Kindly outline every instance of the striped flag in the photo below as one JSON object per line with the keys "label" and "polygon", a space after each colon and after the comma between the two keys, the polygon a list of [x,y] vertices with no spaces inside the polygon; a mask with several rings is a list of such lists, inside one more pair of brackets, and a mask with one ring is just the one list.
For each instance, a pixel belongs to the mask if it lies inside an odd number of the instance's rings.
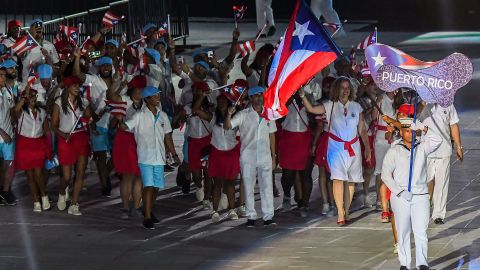
{"label": "striped flag", "polygon": [[76,47],[78,43],[79,33],[79,28],[75,27],[66,26],[64,25],[60,25],[60,32],[64,33],[68,40],[72,42]]}
{"label": "striped flag", "polygon": [[159,30],[157,31],[160,36],[167,34],[168,34],[169,29],[168,28],[168,21],[164,21],[164,22],[160,24]]}
{"label": "striped flag", "polygon": [[243,43],[239,43],[237,46],[237,48],[240,52],[242,56],[243,57],[244,57],[248,54],[253,53],[251,52],[255,51],[255,45],[254,41],[247,41]]}
{"label": "striped flag", "polygon": [[127,104],[127,102],[119,102],[107,100],[105,101],[107,108],[112,115],[122,116],[126,116]]}
{"label": "striped flag", "polygon": [[343,24],[331,23],[323,23],[323,26],[330,29],[332,32],[336,32],[342,25]]}
{"label": "striped flag", "polygon": [[16,54],[19,55],[36,47],[39,46],[39,45],[35,39],[27,32],[27,35],[25,36],[21,39],[16,42],[12,47],[12,54]]}
{"label": "striped flag", "polygon": [[124,19],[126,17],[122,16],[121,17],[116,15],[112,12],[111,11],[107,11],[104,16],[102,20],[102,22],[105,26],[110,27],[112,27],[120,22],[120,20]]}
{"label": "striped flag", "polygon": [[243,18],[244,14],[247,9],[247,7],[243,5],[241,6],[233,6],[233,9],[235,21],[237,21]]}
{"label": "striped flag", "polygon": [[366,60],[365,60],[363,61],[362,62],[361,67],[361,71],[362,77],[366,77],[371,76],[371,73]]}
{"label": "striped flag", "polygon": [[361,42],[357,45],[357,49],[361,49],[363,50],[369,46],[369,45],[377,43],[377,31],[376,29],[371,33]]}
{"label": "striped flag", "polygon": [[27,80],[27,82],[29,85],[33,85],[37,79],[38,78],[38,74],[35,70],[34,66],[31,63],[29,66],[29,72]]}
{"label": "striped flag", "polygon": [[140,60],[138,65],[127,64],[127,73],[130,74],[134,74],[135,72],[144,68],[146,61],[146,56],[144,52],[144,48],[143,44],[144,42],[143,40],[134,43],[126,47],[129,54],[136,58]]}

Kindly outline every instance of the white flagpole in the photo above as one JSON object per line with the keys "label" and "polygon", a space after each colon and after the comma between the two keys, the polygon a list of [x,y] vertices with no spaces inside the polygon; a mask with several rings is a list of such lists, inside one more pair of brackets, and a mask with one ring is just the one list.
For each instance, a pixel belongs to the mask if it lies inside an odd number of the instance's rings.
{"label": "white flagpole", "polygon": [[171,26],[170,21],[170,14],[167,14],[167,26],[168,30],[167,28],[168,35],[170,35],[170,24]]}
{"label": "white flagpole", "polygon": [[343,24],[339,25],[341,26],[331,35],[332,39],[337,33],[338,31],[339,33],[340,29],[342,29],[344,24],[347,23],[347,20],[344,20]]}
{"label": "white flagpole", "polygon": [[256,43],[267,26],[267,24],[265,24],[262,29],[259,33],[255,40]]}
{"label": "white flagpole", "polygon": [[68,139],[67,137],[66,142],[68,142],[70,138],[71,135],[75,129],[78,123],[83,116],[83,114],[80,114],[80,115],[76,120],[73,126],[68,135]]}

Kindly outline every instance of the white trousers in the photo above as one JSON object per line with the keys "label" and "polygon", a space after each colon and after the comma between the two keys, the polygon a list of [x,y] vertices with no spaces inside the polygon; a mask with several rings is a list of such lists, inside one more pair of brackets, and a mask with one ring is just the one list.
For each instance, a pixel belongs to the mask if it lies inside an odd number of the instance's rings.
{"label": "white trousers", "polygon": [[258,180],[261,202],[261,207],[264,221],[272,219],[274,215],[273,193],[272,176],[272,167],[271,163],[269,164],[258,165],[246,163],[241,163],[241,169],[243,180],[245,195],[245,204],[247,217],[254,220],[258,217],[255,208],[255,200],[254,189],[258,174]]}
{"label": "white trousers", "polygon": [[[267,26],[275,26],[273,14],[273,9],[271,8],[272,0],[256,0],[256,10],[257,24],[258,30],[262,30],[265,24],[267,24]],[[267,29],[263,31],[267,31],[269,29]]]}
{"label": "white trousers", "polygon": [[416,266],[424,265],[428,266],[427,260],[428,250],[428,241],[427,232],[430,212],[429,201],[429,194],[423,195],[414,195],[411,202],[408,202],[402,198],[392,195],[391,200],[392,209],[395,216],[395,221],[398,237],[398,256],[401,265],[410,269],[411,259],[411,252],[410,235],[413,230],[416,253]]}
{"label": "white trousers", "polygon": [[428,181],[435,179],[435,183],[432,200],[433,202],[433,206],[432,219],[440,218],[444,219],[446,215],[446,208],[448,192],[449,185],[450,171],[450,157],[446,157],[442,158],[427,158],[428,174]]}

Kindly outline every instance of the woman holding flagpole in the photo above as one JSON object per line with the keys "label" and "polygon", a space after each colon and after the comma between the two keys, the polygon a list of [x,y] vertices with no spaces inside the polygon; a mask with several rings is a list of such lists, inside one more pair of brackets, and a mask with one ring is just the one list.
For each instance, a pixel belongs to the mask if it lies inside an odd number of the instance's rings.
{"label": "woman holding flagpole", "polygon": [[62,211],[66,208],[66,203],[68,194],[65,190],[70,180],[72,167],[75,165],[76,173],[73,196],[71,204],[68,209],[68,213],[74,215],[81,215],[78,202],[79,197],[83,184],[83,178],[90,153],[90,141],[87,129],[87,125],[91,115],[91,109],[87,100],[83,98],[79,95],[81,81],[78,77],[70,76],[63,79],[64,89],[60,97],[55,102],[52,114],[52,127],[58,138],[58,148],[59,162],[62,168],[62,178],[60,182],[60,192],[57,204],[58,209]]}
{"label": "woman holding flagpole", "polygon": [[359,134],[366,148],[365,155],[366,162],[370,160],[371,156],[370,146],[368,140],[366,124],[362,112],[363,110],[359,103],[353,101],[354,95],[353,87],[349,79],[345,77],[339,77],[334,83],[332,88],[331,99],[323,104],[313,107],[305,96],[303,89],[299,89],[299,94],[305,107],[308,112],[316,114],[321,114],[326,113],[326,116],[329,120],[327,159],[328,166],[330,170],[333,183],[333,189],[335,202],[338,210],[338,216],[337,225],[344,225],[349,223],[349,209],[353,196],[355,183],[363,183],[361,150],[358,136]]}

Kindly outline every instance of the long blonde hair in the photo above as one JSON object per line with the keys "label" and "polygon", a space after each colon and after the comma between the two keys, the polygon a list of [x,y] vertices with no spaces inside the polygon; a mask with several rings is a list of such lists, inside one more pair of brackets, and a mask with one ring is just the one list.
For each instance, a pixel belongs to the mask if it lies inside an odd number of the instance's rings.
{"label": "long blonde hair", "polygon": [[346,81],[347,82],[348,82],[350,90],[349,99],[350,101],[354,100],[355,96],[354,89],[352,84],[349,78],[342,76],[341,76],[334,81],[331,89],[331,93],[330,97],[333,102],[335,102],[339,101],[340,97],[340,92],[341,84]]}

